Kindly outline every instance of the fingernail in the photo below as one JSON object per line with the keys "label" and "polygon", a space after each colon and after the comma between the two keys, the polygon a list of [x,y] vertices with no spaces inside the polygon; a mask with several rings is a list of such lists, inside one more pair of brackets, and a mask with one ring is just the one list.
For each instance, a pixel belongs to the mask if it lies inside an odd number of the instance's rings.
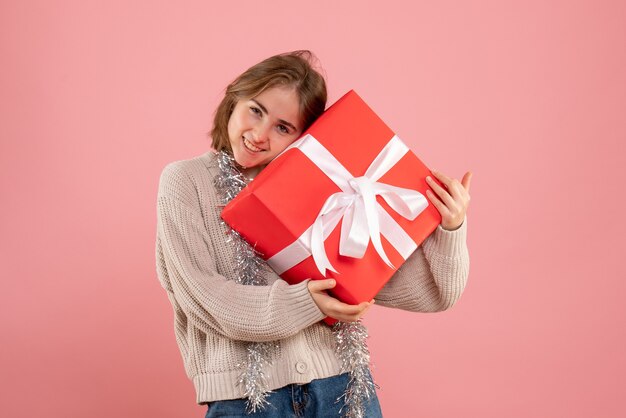
{"label": "fingernail", "polygon": [[428,176],[427,175],[426,180],[431,181],[432,180],[430,176]]}

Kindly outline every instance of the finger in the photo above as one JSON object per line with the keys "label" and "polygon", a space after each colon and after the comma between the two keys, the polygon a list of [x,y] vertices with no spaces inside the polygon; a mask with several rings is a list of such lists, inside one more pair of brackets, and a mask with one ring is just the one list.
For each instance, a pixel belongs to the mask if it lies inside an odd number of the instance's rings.
{"label": "finger", "polygon": [[366,305],[364,309],[362,311],[355,314],[346,315],[342,315],[344,321],[347,322],[353,322],[358,321],[366,315],[366,314],[374,303],[374,302],[373,298],[369,303],[364,302],[359,305]]}
{"label": "finger", "polygon": [[449,187],[451,185],[453,178],[450,177],[436,170],[431,170],[432,174],[445,185]]}
{"label": "finger", "polygon": [[339,315],[344,319],[341,319],[342,321],[347,322],[354,322],[358,321],[362,318],[363,314],[363,312],[360,312],[362,313],[347,315]]}
{"label": "finger", "polygon": [[446,190],[438,184],[429,176],[427,175],[426,180],[428,184],[444,203],[449,207],[454,206],[454,199],[447,190]]}
{"label": "finger", "polygon": [[463,185],[456,178],[450,177],[436,170],[432,170],[433,175],[443,184],[455,201],[459,199],[457,198],[463,197],[465,192]]}
{"label": "finger", "polygon": [[369,306],[369,302],[363,302],[357,305],[352,305],[344,303],[334,298],[329,304],[329,308],[334,312],[340,315],[345,315],[349,316],[354,315],[358,315]]}
{"label": "finger", "polygon": [[346,323],[350,322],[354,322],[358,321],[359,317],[356,315],[337,315],[332,317],[342,322],[346,322]]}
{"label": "finger", "polygon": [[322,291],[334,288],[336,284],[335,280],[331,279],[326,279],[328,280],[311,280],[308,285],[309,291],[314,292],[322,292]]}
{"label": "finger", "polygon": [[432,203],[438,210],[442,216],[450,214],[448,209],[437,197],[431,190],[426,190],[426,194],[428,198]]}
{"label": "finger", "polygon": [[467,192],[469,192],[470,188],[470,184],[473,174],[473,173],[468,171],[464,176],[461,183]]}
{"label": "finger", "polygon": [[358,315],[358,319],[362,318],[370,309],[373,304],[372,302],[364,302],[365,306],[365,307]]}

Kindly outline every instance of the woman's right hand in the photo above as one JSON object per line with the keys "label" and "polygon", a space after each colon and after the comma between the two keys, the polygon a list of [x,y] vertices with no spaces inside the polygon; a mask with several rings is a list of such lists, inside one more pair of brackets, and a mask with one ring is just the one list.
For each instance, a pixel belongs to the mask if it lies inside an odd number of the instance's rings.
{"label": "woman's right hand", "polygon": [[353,322],[361,319],[374,302],[374,298],[369,302],[363,302],[357,305],[352,305],[344,303],[326,293],[326,290],[332,289],[336,284],[335,279],[326,279],[322,280],[310,280],[308,283],[308,289],[318,307],[325,315],[343,322]]}

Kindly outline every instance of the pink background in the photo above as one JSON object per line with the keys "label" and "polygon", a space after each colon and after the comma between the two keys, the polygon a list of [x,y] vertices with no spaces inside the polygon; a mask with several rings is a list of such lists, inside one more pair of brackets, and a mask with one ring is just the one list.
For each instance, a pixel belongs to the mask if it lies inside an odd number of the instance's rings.
{"label": "pink background", "polygon": [[274,53],[307,47],[317,54],[328,76],[330,103],[353,87],[429,166],[460,179],[467,169],[474,172],[468,218],[471,273],[464,296],[452,310],[436,314],[416,314],[376,307],[367,316],[375,376],[385,417],[618,417],[625,416],[626,365],[624,243],[624,175],[626,127],[626,7],[619,1],[543,1],[403,2],[327,1],[227,2],[103,1],[4,1],[0,6],[0,185],[2,194],[0,256],[2,287],[0,309],[0,417],[202,417],[206,408],[197,406],[174,338],[172,309],[156,277],[154,254],[157,181],[164,164],[206,152],[212,112],[228,82],[249,66]]}

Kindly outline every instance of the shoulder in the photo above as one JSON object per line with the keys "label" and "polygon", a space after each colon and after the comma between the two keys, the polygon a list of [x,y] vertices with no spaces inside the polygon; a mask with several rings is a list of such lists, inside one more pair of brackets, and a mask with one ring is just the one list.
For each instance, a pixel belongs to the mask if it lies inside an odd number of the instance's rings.
{"label": "shoulder", "polygon": [[183,177],[191,178],[199,176],[206,176],[208,171],[212,171],[211,168],[217,167],[216,154],[212,151],[207,151],[207,152],[192,158],[170,162],[162,169],[160,181],[170,181],[179,179]]}
{"label": "shoulder", "polygon": [[167,164],[162,170],[159,181],[159,187],[158,191],[159,197],[164,196],[184,201],[195,200],[194,196],[197,196],[199,187],[206,187],[206,185],[212,183],[212,179],[215,175],[217,165],[214,151],[207,151],[206,153],[189,159],[174,161]]}

